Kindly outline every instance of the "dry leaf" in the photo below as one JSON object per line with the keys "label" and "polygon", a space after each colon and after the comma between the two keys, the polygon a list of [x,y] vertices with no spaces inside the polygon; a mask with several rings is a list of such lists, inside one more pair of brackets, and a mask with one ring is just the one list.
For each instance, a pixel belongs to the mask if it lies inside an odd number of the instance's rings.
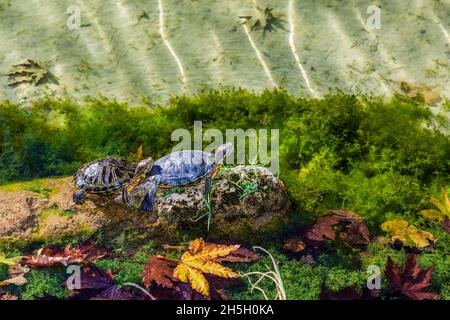
{"label": "dry leaf", "polygon": [[108,255],[109,254],[107,250],[92,243],[90,243],[71,249],[69,244],[63,249],[57,246],[49,245],[43,248],[39,249],[36,255],[26,256],[23,262],[34,267],[47,267],[60,264],[75,263],[82,263],[99,259]]}
{"label": "dry leaf", "polygon": [[235,263],[242,262],[253,262],[259,260],[260,258],[256,253],[248,249],[243,247],[239,247],[238,249],[225,256],[214,259],[217,262],[231,262]]}
{"label": "dry leaf", "polygon": [[339,238],[350,245],[360,246],[368,244],[370,240],[369,231],[364,221],[359,216],[352,212],[340,210],[330,210],[327,215],[318,219],[311,229],[307,232],[303,241],[315,247],[320,246],[326,239],[335,240],[336,234],[334,227],[340,226]]}
{"label": "dry leaf", "polygon": [[15,264],[8,267],[8,275],[9,279],[3,280],[0,281],[0,286],[17,285],[19,286],[27,283],[27,279],[23,276],[31,270],[26,266],[22,266],[19,262]]}
{"label": "dry leaf", "polygon": [[381,226],[382,230],[390,233],[391,237],[391,241],[393,244],[396,240],[401,242],[404,246],[413,247],[420,249],[427,247],[433,244],[437,241],[431,233],[421,230],[410,224],[406,221],[402,220],[392,220],[384,222]]}
{"label": "dry leaf", "polygon": [[154,281],[156,284],[166,288],[173,288],[173,283],[177,279],[173,276],[175,264],[172,262],[163,259],[166,258],[161,255],[151,256],[144,268],[144,272],[141,274],[144,284],[149,289]]}
{"label": "dry leaf", "polygon": [[26,61],[13,66],[12,70],[7,74],[8,77],[11,82],[7,85],[14,87],[20,84],[25,83],[36,85],[36,86],[44,82],[45,79],[50,75],[51,75],[47,68],[40,65],[36,62],[28,58]]}
{"label": "dry leaf", "polygon": [[237,278],[240,276],[229,268],[222,265],[215,261],[215,259],[222,258],[230,254],[238,249],[239,245],[206,244],[202,238],[199,238],[192,241],[189,246],[189,250],[182,255],[180,262],[174,271],[174,276],[182,282],[189,282],[194,290],[198,291],[207,297],[210,295],[209,284],[203,273],[206,273],[225,278]]}
{"label": "dry leaf", "polygon": [[289,239],[288,239],[284,242],[283,249],[285,249],[285,250],[297,253],[302,252],[305,248],[305,243],[298,237],[293,237]]}

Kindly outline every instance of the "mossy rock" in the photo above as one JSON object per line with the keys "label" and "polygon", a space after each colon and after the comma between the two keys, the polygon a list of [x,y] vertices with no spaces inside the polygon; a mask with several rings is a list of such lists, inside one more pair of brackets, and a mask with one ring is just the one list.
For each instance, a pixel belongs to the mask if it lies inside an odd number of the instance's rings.
{"label": "mossy rock", "polygon": [[59,242],[63,239],[70,240],[74,238],[85,237],[100,233],[107,239],[112,239],[124,231],[134,230],[146,236],[167,240],[178,238],[182,235],[193,234],[209,238],[224,238],[241,240],[250,239],[256,236],[261,237],[273,233],[287,220],[288,208],[288,197],[283,183],[279,180],[266,168],[254,166],[238,166],[222,170],[214,181],[212,194],[213,210],[211,230],[207,232],[207,207],[203,198],[204,183],[171,190],[161,190],[158,194],[155,210],[151,212],[127,209],[123,204],[114,200],[115,196],[88,195],[84,204],[75,205],[72,200],[74,189],[71,178],[49,179],[42,185],[51,185],[51,191],[44,194],[28,190],[20,190],[20,186],[27,186],[27,183],[0,189],[0,239],[0,243],[21,242],[29,243],[38,242]]}

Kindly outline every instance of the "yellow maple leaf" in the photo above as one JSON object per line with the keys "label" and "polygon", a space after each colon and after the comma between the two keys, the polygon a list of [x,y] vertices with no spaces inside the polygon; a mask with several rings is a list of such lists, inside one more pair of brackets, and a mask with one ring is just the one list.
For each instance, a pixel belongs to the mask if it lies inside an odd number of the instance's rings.
{"label": "yellow maple leaf", "polygon": [[390,233],[392,243],[396,240],[400,240],[405,246],[416,247],[420,249],[424,248],[437,241],[431,233],[421,230],[404,220],[390,220],[385,222],[381,226],[382,230]]}
{"label": "yellow maple leaf", "polygon": [[441,192],[441,200],[431,197],[430,201],[433,205],[437,207],[438,210],[434,209],[429,209],[420,211],[420,214],[426,218],[433,220],[436,220],[441,222],[444,221],[444,220],[447,215],[450,219],[450,201],[447,193],[445,187],[442,187]]}
{"label": "yellow maple leaf", "polygon": [[214,260],[214,259],[227,256],[228,255],[239,248],[239,245],[206,244],[202,238],[199,238],[194,240],[190,243],[188,251],[183,254],[177,266],[174,271],[174,276],[184,283],[189,281],[193,289],[201,293],[205,296],[209,297],[209,285],[207,280],[202,273],[206,273],[225,278],[237,278],[240,276],[229,268],[222,265]]}

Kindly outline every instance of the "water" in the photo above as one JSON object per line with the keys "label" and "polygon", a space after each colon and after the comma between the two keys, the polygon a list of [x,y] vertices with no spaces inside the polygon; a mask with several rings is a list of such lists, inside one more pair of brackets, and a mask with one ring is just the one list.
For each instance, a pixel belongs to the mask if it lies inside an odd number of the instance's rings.
{"label": "water", "polygon": [[[449,60],[450,56],[450,0],[402,1],[247,0],[195,0],[76,1],[68,0],[1,0],[0,8],[0,74],[8,73],[14,65],[26,59],[32,59],[46,65],[57,80],[37,86],[25,84],[12,88],[8,86],[8,77],[0,76],[0,98],[23,102],[48,94],[57,96],[67,93],[77,97],[100,94],[137,104],[142,97],[148,97],[154,102],[166,102],[172,95],[193,94],[202,88],[241,87],[259,92],[266,88],[283,87],[295,95],[319,97],[331,92],[365,93],[388,96],[400,89],[401,81],[420,86],[427,86],[446,99],[450,96]],[[264,20],[264,13],[256,8],[272,7],[279,23],[273,31],[251,30],[251,24],[243,24],[239,16],[252,16],[252,21]],[[381,30],[369,28],[366,22],[368,17],[367,7],[375,3],[381,7]],[[72,30],[67,27],[68,9],[72,5],[77,6],[81,14],[81,28]]]}

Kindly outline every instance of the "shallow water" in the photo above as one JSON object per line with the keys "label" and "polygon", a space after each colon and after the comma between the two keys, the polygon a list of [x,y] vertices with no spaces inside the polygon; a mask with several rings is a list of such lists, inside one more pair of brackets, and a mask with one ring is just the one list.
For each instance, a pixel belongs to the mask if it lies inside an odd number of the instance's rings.
{"label": "shallow water", "polygon": [[[337,91],[389,95],[398,90],[400,81],[430,86],[444,97],[450,97],[449,59],[450,55],[450,0],[379,1],[271,0],[170,0],[101,1],[41,0],[1,0],[0,6],[0,74],[8,73],[13,65],[29,58],[47,65],[49,70],[58,80],[38,86],[25,84],[12,88],[8,86],[8,77],[0,76],[0,98],[23,102],[40,96],[44,93],[60,95],[65,92],[77,96],[102,94],[135,103],[145,96],[156,102],[166,102],[170,96],[194,93],[203,88],[234,87],[239,86],[259,92],[265,88],[283,87],[295,95],[318,96]],[[257,7],[263,8],[274,7],[273,14],[281,20],[273,31],[252,30],[250,25],[241,24],[240,16],[252,16],[254,20],[263,18],[263,14]],[[381,7],[381,30],[369,28],[366,22],[369,15],[366,11],[368,6],[375,3]],[[81,11],[81,28],[72,30],[67,27],[68,8],[75,4]]]}

